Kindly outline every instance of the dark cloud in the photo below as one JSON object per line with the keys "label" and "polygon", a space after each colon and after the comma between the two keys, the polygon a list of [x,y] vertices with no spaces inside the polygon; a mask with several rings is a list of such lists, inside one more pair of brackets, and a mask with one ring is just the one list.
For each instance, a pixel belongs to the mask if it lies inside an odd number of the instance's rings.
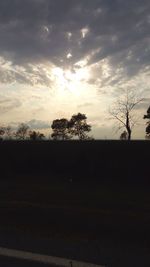
{"label": "dark cloud", "polygon": [[[26,66],[29,64],[38,64],[45,61],[51,62],[59,66],[70,66],[82,59],[88,56],[89,60],[88,64],[92,64],[100,61],[108,57],[110,65],[114,68],[122,68],[127,76],[133,76],[140,70],[149,64],[150,56],[150,51],[149,47],[150,43],[149,35],[150,19],[150,4],[149,0],[112,0],[34,0],[0,0],[0,34],[1,38],[0,47],[0,55],[7,60],[11,60],[14,65]],[[8,71],[1,80],[11,82],[14,78],[21,82],[29,83],[30,78],[27,72],[24,75]],[[37,72],[37,78],[38,83],[49,83],[45,76],[43,80],[44,73]],[[73,56],[66,58],[69,53]]]}

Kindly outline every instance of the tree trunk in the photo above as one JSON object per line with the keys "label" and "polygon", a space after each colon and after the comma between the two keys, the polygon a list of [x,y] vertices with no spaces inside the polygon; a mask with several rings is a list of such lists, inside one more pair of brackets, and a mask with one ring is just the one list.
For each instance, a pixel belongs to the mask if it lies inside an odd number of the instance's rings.
{"label": "tree trunk", "polygon": [[128,140],[131,140],[131,129],[129,129],[128,132]]}
{"label": "tree trunk", "polygon": [[130,122],[129,117],[129,113],[127,110],[126,117],[126,127],[128,134],[128,140],[131,140],[131,133]]}

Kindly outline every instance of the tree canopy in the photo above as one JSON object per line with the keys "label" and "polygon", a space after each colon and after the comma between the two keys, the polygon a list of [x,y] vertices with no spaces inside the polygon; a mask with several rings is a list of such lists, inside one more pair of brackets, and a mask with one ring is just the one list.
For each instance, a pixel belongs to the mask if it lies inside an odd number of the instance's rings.
{"label": "tree canopy", "polygon": [[42,133],[34,131],[30,131],[29,134],[29,136],[30,140],[35,141],[39,140],[43,140],[45,137],[46,136]]}
{"label": "tree canopy", "polygon": [[0,140],[4,139],[2,137],[5,133],[4,127],[0,127]]}
{"label": "tree canopy", "polygon": [[68,140],[72,138],[71,134],[70,136],[69,127],[69,121],[67,119],[63,118],[61,119],[57,119],[53,121],[51,127],[53,131],[51,135],[51,137],[55,140]]}
{"label": "tree canopy", "polygon": [[150,105],[147,111],[147,114],[143,116],[145,117],[142,118],[147,119],[149,120],[147,123],[146,130],[146,138],[150,139],[150,109]]}
{"label": "tree canopy", "polygon": [[127,140],[128,134],[126,131],[123,131],[120,136],[120,140]]}
{"label": "tree canopy", "polygon": [[54,120],[51,126],[51,127],[53,131],[51,135],[51,137],[55,140],[69,140],[73,138],[73,137],[77,137],[80,140],[86,140],[91,138],[86,134],[91,131],[91,126],[86,122],[87,118],[85,114],[78,113],[73,115],[70,120],[66,119],[67,118],[58,119]]}
{"label": "tree canopy", "polygon": [[21,123],[18,127],[18,128],[15,134],[16,138],[20,140],[25,140],[28,136],[30,127],[26,124],[25,123]]}
{"label": "tree canopy", "polygon": [[70,132],[73,136],[77,136],[79,140],[85,140],[89,139],[88,135],[86,134],[91,131],[91,125],[87,124],[86,119],[87,121],[87,118],[85,114],[77,113],[79,114],[76,114],[72,116],[70,121],[69,124]]}

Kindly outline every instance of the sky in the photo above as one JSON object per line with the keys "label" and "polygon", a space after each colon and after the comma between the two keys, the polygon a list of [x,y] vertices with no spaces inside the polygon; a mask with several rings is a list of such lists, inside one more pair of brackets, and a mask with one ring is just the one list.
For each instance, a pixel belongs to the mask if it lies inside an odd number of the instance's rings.
{"label": "sky", "polygon": [[87,115],[87,122],[92,125],[92,135],[97,139],[113,139],[120,138],[116,122],[110,118],[109,111],[113,104],[125,89],[132,90],[139,96],[143,98],[142,102],[136,107],[136,114],[139,122],[133,130],[133,139],[145,139],[145,122],[142,118],[150,104],[150,0],[144,0],[30,0],[0,0],[0,121],[0,125],[11,125],[15,127],[22,122],[26,123],[32,128],[37,129],[50,135],[52,121],[55,119],[66,118],[70,119],[73,114],[82,113]]}

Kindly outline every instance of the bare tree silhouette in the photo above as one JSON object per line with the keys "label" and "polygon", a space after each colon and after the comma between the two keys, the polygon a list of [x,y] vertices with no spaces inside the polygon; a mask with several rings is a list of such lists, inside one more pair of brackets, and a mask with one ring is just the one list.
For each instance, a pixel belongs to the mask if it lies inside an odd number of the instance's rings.
{"label": "bare tree silhouette", "polygon": [[109,111],[110,114],[112,118],[116,120],[118,123],[118,128],[119,130],[123,128],[125,128],[127,132],[127,139],[129,140],[131,139],[132,131],[133,127],[137,124],[137,118],[136,118],[134,113],[133,112],[135,108],[143,99],[138,96],[137,95],[131,88],[131,90],[127,89],[128,90],[123,91],[123,94],[117,100]]}
{"label": "bare tree silhouette", "polygon": [[15,137],[20,140],[25,140],[29,135],[29,131],[30,127],[26,124],[25,123],[21,123],[18,127],[18,129],[16,133],[15,132]]}

